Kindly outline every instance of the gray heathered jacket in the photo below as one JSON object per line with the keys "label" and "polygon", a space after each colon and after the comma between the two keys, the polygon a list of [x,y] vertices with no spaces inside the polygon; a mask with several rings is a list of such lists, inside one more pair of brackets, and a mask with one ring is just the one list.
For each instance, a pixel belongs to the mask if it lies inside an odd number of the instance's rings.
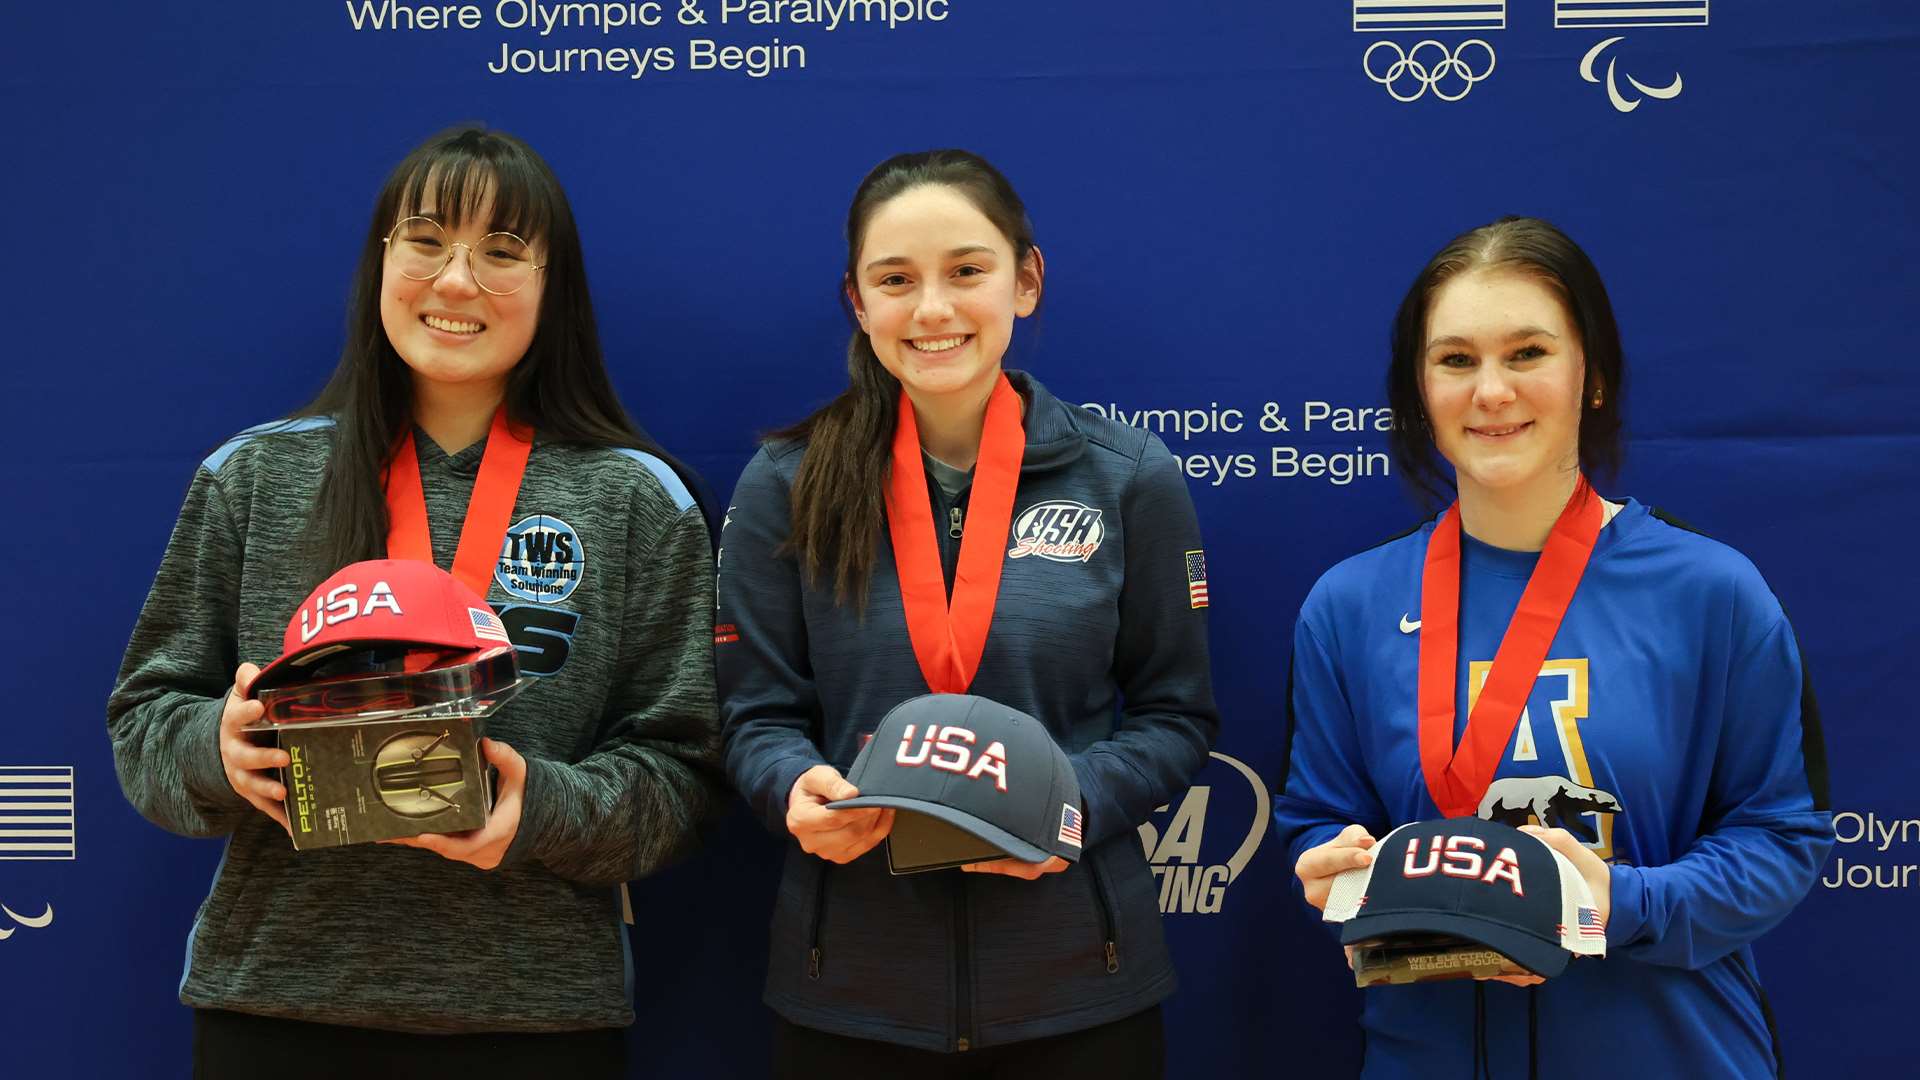
{"label": "gray heathered jacket", "polygon": [[[239,798],[224,777],[216,742],[218,716],[238,663],[275,658],[288,619],[316,580],[296,556],[329,447],[330,422],[304,420],[253,428],[225,444],[199,467],[131,640],[107,712],[116,768],[125,795],[146,818],[180,835],[229,838],[212,890],[194,920],[180,996],[185,1004],[352,1025],[424,1032],[573,1030],[631,1023],[631,967],[621,921],[620,886],[683,853],[715,798],[719,747],[711,664],[712,564],[705,520],[683,485],[660,460],[640,452],[535,443],[511,521],[546,515],[534,531],[569,530],[584,557],[570,593],[516,600],[497,574],[487,594],[520,649],[523,669],[543,676],[489,721],[488,733],[516,748],[530,763],[520,827],[501,867],[488,873],[411,847],[363,845],[296,853],[280,827]],[[449,456],[416,434],[436,562],[450,566],[484,443]]]}
{"label": "gray heathered jacket", "polygon": [[[1220,725],[1211,690],[1205,616],[1191,585],[1204,579],[1199,530],[1184,478],[1159,438],[1061,402],[1023,373],[1008,373],[1028,402],[1025,449],[1005,561],[986,648],[970,690],[1039,718],[1070,756],[1085,803],[1085,855],[1069,869],[1034,881],[947,871],[893,877],[879,848],[843,866],[806,854],[790,839],[773,921],[765,1001],[782,1016],[806,1027],[927,1049],[959,1051],[1085,1029],[1147,1009],[1173,991],[1176,977],[1161,932],[1158,891],[1135,828],[1187,786],[1205,762]],[[824,761],[846,773],[866,736],[894,705],[928,690],[906,632],[891,544],[881,539],[864,611],[836,605],[831,583],[807,585],[785,543],[790,530],[789,490],[805,447],[781,442],[754,456],[738,483],[722,538],[717,672],[722,686],[729,775],[770,829],[783,836],[788,794],[800,773]],[[955,499],[930,482],[935,522],[961,524],[939,532],[950,588],[968,492]]]}

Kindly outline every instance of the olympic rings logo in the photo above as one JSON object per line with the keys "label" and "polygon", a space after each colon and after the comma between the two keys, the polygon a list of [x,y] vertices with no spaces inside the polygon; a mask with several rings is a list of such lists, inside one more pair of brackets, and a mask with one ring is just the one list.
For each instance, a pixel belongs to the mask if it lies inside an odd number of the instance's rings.
{"label": "olympic rings logo", "polygon": [[[1369,79],[1384,86],[1391,97],[1400,102],[1413,102],[1430,90],[1437,99],[1451,102],[1463,99],[1474,85],[1490,76],[1496,64],[1494,50],[1485,40],[1475,38],[1462,42],[1450,52],[1440,41],[1429,39],[1420,41],[1409,50],[1390,40],[1377,41],[1363,53],[1363,68]],[[1371,61],[1376,52],[1384,48],[1392,50],[1398,57],[1381,72],[1376,72]],[[1477,45],[1485,54],[1484,70],[1476,71],[1467,59],[1468,49]],[[1454,81],[1451,77],[1456,77],[1460,85],[1455,93],[1443,88],[1442,80]],[[1410,94],[1403,94],[1397,85],[1412,79],[1415,86]],[[1438,56],[1423,61],[1423,50],[1430,49]]]}

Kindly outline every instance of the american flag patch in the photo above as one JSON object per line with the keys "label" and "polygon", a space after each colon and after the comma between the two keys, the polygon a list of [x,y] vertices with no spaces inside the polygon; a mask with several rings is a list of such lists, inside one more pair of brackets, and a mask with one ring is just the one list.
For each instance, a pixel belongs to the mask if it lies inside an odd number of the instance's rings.
{"label": "american flag patch", "polygon": [[1081,848],[1083,841],[1082,833],[1083,821],[1081,813],[1069,804],[1063,804],[1058,840]]}
{"label": "american flag patch", "polygon": [[1204,553],[1201,549],[1185,552],[1185,563],[1191,610],[1209,607],[1209,596]]}
{"label": "american flag patch", "polygon": [[0,766],[0,860],[71,860],[75,858],[75,823],[73,767],[69,766]]}
{"label": "american flag patch", "polygon": [[1605,925],[1596,909],[1581,907],[1578,910],[1578,931],[1580,935],[1590,937],[1605,937]]}
{"label": "american flag patch", "polygon": [[1555,0],[1555,29],[1576,28],[1688,26],[1709,26],[1709,0]]}
{"label": "american flag patch", "polygon": [[1357,32],[1506,29],[1507,0],[1352,0],[1353,30]]}
{"label": "american flag patch", "polygon": [[504,644],[511,644],[504,624],[493,612],[482,609],[468,608],[475,638],[494,641]]}

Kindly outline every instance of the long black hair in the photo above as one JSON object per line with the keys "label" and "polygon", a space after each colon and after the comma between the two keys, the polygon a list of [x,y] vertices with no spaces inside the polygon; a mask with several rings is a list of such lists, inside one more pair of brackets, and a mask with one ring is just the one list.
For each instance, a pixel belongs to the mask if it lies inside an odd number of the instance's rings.
{"label": "long black hair", "polygon": [[509,231],[546,250],[546,275],[533,340],[506,380],[505,404],[511,420],[535,429],[541,442],[640,449],[666,461],[698,497],[704,493],[696,475],[669,455],[627,414],[616,396],[604,362],[577,228],[565,192],[546,162],[525,142],[503,132],[465,125],[433,136],[411,152],[390,174],[376,200],[349,296],[346,340],[339,363],[319,395],[292,415],[332,417],[332,448],[310,518],[310,573],[315,583],[346,563],[378,557],[385,551],[388,522],[382,475],[398,441],[414,421],[411,372],[390,343],[379,314],[386,237],[396,222],[429,206],[450,230],[483,211],[490,229]]}
{"label": "long black hair", "polygon": [[1445,282],[1471,271],[1498,267],[1533,276],[1558,294],[1580,339],[1586,366],[1577,443],[1581,468],[1591,476],[1605,479],[1617,472],[1622,458],[1622,407],[1626,374],[1622,343],[1610,300],[1596,266],[1577,244],[1552,224],[1537,218],[1508,216],[1459,234],[1434,255],[1413,281],[1400,304],[1393,324],[1387,386],[1394,426],[1389,443],[1403,476],[1423,500],[1445,502],[1450,482],[1442,467],[1422,395],[1421,376],[1428,317],[1434,295]]}
{"label": "long black hair", "polygon": [[847,261],[839,295],[853,328],[847,351],[848,387],[825,406],[790,427],[773,432],[768,438],[807,440],[807,448],[795,475],[791,496],[791,528],[789,544],[810,584],[831,577],[837,604],[863,608],[885,516],[884,492],[889,472],[901,385],[880,363],[867,333],[857,324],[848,292],[854,285],[865,234],[875,212],[898,195],[923,186],[944,186],[959,192],[1013,244],[1016,271],[1020,273],[1035,250],[1034,231],[1023,202],[1005,176],[980,155],[955,148],[899,154],[872,168],[855,191],[846,219]]}

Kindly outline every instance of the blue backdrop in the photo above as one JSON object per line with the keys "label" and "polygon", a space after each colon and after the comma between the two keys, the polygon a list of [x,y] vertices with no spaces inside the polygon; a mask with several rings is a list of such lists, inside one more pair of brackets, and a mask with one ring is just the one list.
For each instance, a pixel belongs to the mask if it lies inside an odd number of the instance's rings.
{"label": "blue backdrop", "polygon": [[[1900,554],[1920,523],[1920,375],[1907,355],[1920,279],[1911,76],[1920,65],[1920,8],[1890,0],[1436,3],[913,0],[774,5],[722,0],[577,5],[485,0],[444,28],[395,4],[326,2],[65,5],[11,4],[0,37],[0,96],[8,116],[4,280],[15,418],[0,435],[14,536],[34,543],[0,609],[10,715],[0,727],[0,784],[74,803],[72,836],[0,840],[0,1057],[9,1075],[178,1076],[187,1070],[189,1017],[175,999],[185,933],[220,852],[140,821],[116,790],[101,707],[195,463],[227,434],[295,407],[315,391],[338,354],[347,281],[380,177],[422,136],[476,118],[526,137],[552,162],[574,199],[614,375],[630,409],[725,493],[763,430],[799,416],[840,386],[846,326],[835,301],[845,203],[865,169],[894,151],[961,144],[1000,163],[1030,204],[1049,267],[1044,315],[1023,329],[1014,356],[1059,394],[1155,428],[1187,463],[1209,550],[1216,681],[1226,720],[1217,760],[1148,830],[1184,988],[1169,1004],[1171,1076],[1343,1075],[1358,1061],[1355,997],[1338,954],[1289,893],[1285,859],[1263,839],[1264,788],[1275,780],[1290,624],[1306,589],[1326,566],[1416,520],[1376,429],[1389,312],[1424,257],[1458,230],[1510,211],[1548,216],[1587,246],[1609,282],[1629,351],[1629,464],[1612,489],[1668,509],[1751,555],[1793,615],[1825,712],[1841,844],[1808,902],[1758,949],[1788,1059],[1803,1076],[1911,1068],[1915,995],[1886,977],[1920,964],[1911,924],[1920,807],[1908,774],[1920,743],[1897,693],[1920,647],[1920,578]],[[656,1076],[754,1076],[764,1069],[766,1013],[757,996],[778,846],[736,811],[694,861],[635,888],[639,1071]]]}

